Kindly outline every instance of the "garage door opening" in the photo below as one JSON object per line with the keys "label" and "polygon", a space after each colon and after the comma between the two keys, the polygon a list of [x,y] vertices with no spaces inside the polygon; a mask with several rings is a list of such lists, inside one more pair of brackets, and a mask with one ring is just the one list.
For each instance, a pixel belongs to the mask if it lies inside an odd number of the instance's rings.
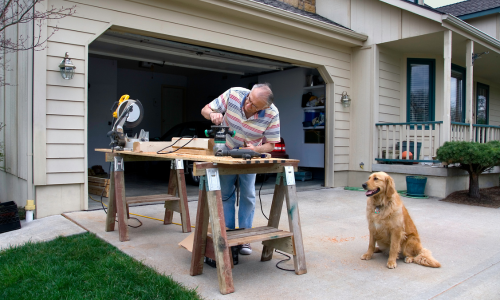
{"label": "garage door opening", "polygon": [[[196,135],[200,137],[205,129],[209,129],[211,124],[201,116],[201,108],[231,87],[242,87],[250,89],[255,83],[270,82],[275,98],[275,104],[280,113],[281,133],[285,146],[282,150],[291,158],[300,159],[299,168],[312,174],[313,180],[303,181],[297,175],[297,189],[317,189],[324,185],[325,105],[325,84],[317,70],[297,66],[287,63],[203,47],[132,34],[108,31],[89,45],[88,82],[88,160],[89,176],[93,172],[99,173],[99,165],[108,175],[110,164],[105,162],[103,154],[93,151],[97,148],[108,148],[110,141],[106,135],[112,124],[112,104],[125,94],[141,101],[145,112],[144,118],[139,126],[125,131],[132,137],[142,129],[149,132],[150,141],[170,141],[172,137]],[[127,162],[125,168],[127,196],[135,196],[166,193],[170,162]],[[190,166],[186,166],[189,200],[196,200],[198,195],[197,178],[190,175]],[[261,176],[255,187],[264,193],[273,191],[275,179]],[[102,204],[89,200],[89,209],[100,208]],[[97,196],[90,194],[92,198],[99,200]]]}

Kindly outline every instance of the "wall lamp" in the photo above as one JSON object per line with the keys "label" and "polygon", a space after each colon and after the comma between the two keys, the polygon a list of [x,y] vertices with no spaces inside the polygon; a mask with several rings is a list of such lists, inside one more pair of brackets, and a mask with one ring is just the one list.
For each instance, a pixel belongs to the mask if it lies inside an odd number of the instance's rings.
{"label": "wall lamp", "polygon": [[67,80],[71,80],[73,78],[75,71],[76,68],[69,57],[69,53],[67,51],[65,54],[65,57],[61,62],[59,66],[60,69],[60,73],[63,79]]}
{"label": "wall lamp", "polygon": [[347,92],[344,91],[342,94],[341,98],[341,102],[344,108],[345,107],[349,107],[351,102],[351,99],[347,93]]}

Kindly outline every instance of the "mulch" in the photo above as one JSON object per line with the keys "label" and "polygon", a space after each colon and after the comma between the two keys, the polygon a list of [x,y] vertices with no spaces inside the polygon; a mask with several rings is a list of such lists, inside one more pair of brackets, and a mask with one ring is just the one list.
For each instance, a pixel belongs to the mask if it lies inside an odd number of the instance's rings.
{"label": "mulch", "polygon": [[449,195],[445,198],[440,201],[442,201],[460,204],[493,208],[500,208],[500,187],[492,187],[490,188],[486,188],[480,189],[480,194],[481,198],[479,200],[471,198],[468,194],[468,190],[458,191],[453,193]]}

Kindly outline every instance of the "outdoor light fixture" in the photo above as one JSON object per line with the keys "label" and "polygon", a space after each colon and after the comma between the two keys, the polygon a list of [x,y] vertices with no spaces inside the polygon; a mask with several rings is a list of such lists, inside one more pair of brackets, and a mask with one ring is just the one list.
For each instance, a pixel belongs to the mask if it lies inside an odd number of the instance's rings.
{"label": "outdoor light fixture", "polygon": [[76,67],[77,66],[74,66],[70,58],[69,59],[69,54],[67,51],[65,54],[65,57],[61,62],[59,66],[61,75],[63,79],[67,80],[71,80],[73,78]]}
{"label": "outdoor light fixture", "polygon": [[347,92],[344,91],[342,94],[341,98],[341,102],[344,108],[345,107],[349,107],[351,102],[351,99],[347,93]]}

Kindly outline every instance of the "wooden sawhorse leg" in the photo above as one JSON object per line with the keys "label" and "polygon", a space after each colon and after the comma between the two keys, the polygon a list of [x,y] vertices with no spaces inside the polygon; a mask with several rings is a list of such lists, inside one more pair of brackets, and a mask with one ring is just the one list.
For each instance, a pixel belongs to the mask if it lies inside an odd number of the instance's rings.
{"label": "wooden sawhorse leg", "polygon": [[124,171],[124,162],[123,157],[118,155],[114,157],[114,161],[112,164],[112,172],[110,182],[110,194],[108,210],[106,221],[106,231],[114,231],[115,225],[115,216],[118,215],[118,221],[119,239],[121,242],[129,240],[128,230],[127,209],[125,194]]}
{"label": "wooden sawhorse leg", "polygon": [[[184,233],[191,232],[191,227],[188,204],[187,198],[187,194],[184,170],[184,164],[182,159],[176,159],[172,161],[169,179],[168,190],[168,194],[176,196],[176,192],[180,199],[179,201],[182,229]],[[172,223],[173,214],[173,210],[166,208],[165,212],[164,223],[166,225]]]}
{"label": "wooden sawhorse leg", "polygon": [[[295,273],[299,275],[307,273],[304,249],[303,244],[300,220],[293,167],[285,166],[285,173],[279,173],[277,177],[268,226],[278,228],[283,204],[283,199],[286,199],[288,219],[290,231],[293,233],[293,254]],[[263,253],[262,251],[261,261],[267,261],[271,259],[275,248],[264,242]]]}
{"label": "wooden sawhorse leg", "polygon": [[220,292],[223,294],[228,294],[234,292],[234,288],[232,276],[230,249],[228,244],[224,216],[218,169],[206,169],[207,175],[200,178],[200,195],[199,199],[191,265],[190,274],[193,276],[201,274],[203,269],[203,260],[206,248],[206,237],[208,226],[208,220],[210,216],[212,232],[212,237],[217,266],[217,270]]}

